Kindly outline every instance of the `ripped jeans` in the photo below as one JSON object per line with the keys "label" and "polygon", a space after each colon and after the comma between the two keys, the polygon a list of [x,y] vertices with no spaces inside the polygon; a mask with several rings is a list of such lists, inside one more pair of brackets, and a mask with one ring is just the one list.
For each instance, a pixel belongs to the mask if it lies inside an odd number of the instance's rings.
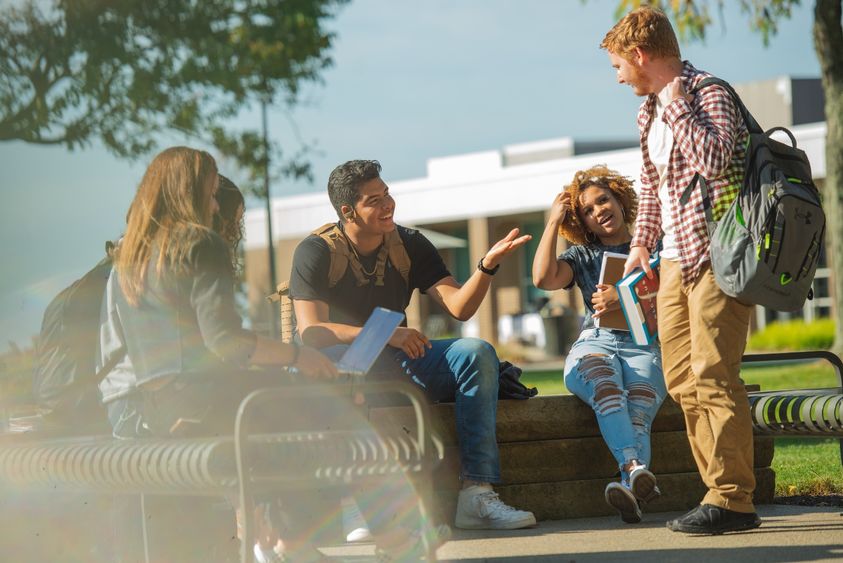
{"label": "ripped jeans", "polygon": [[660,348],[657,344],[646,346],[635,345],[629,332],[594,328],[583,331],[572,347],[566,360],[564,380],[567,389],[591,406],[594,410],[603,439],[620,467],[634,459],[649,466],[651,456],[650,437],[651,423],[667,393],[662,370]]}

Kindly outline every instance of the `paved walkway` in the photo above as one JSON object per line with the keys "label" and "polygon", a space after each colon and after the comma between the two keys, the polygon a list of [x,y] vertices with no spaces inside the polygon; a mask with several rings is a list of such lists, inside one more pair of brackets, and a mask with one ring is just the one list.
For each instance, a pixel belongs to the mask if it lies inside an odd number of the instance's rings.
{"label": "paved walkway", "polygon": [[[754,531],[716,536],[688,536],[666,530],[665,521],[682,513],[645,514],[643,524],[625,526],[617,517],[610,517],[542,522],[536,528],[510,532],[481,532],[455,531],[453,539],[438,551],[441,561],[598,563],[609,562],[745,563],[766,562],[843,562],[843,513],[840,508],[767,505],[758,508],[763,520],[762,527]],[[370,560],[374,550],[371,544],[322,549],[326,555],[350,562]]]}

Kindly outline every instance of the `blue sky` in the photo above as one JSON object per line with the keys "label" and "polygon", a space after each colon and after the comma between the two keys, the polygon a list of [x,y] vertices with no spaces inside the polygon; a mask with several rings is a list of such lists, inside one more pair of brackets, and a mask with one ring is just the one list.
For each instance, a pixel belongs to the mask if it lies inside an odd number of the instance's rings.
{"label": "blue sky", "polygon": [[[613,24],[616,0],[426,0],[355,0],[343,8],[330,26],[338,35],[333,53],[335,66],[324,73],[324,84],[307,89],[306,102],[293,115],[302,139],[317,142],[319,153],[312,159],[316,177],[313,185],[280,182],[272,187],[273,196],[323,189],[333,166],[351,158],[374,158],[383,162],[385,178],[395,180],[422,176],[429,158],[563,136],[581,139],[636,138],[635,114],[639,101],[626,86],[619,86],[599,42]],[[103,254],[103,242],[120,234],[127,208],[148,158],[132,163],[116,159],[97,146],[75,152],[11,142],[0,143],[0,186],[6,199],[1,209],[0,352],[12,341],[25,345],[37,333],[44,307],[57,292],[94,265]],[[820,74],[811,38],[812,12],[810,3],[798,8],[766,49],[734,2],[727,2],[722,21],[716,13],[706,43],[682,44],[683,56],[699,67],[735,83],[787,75],[812,78]],[[295,151],[295,137],[286,118],[279,112],[271,114],[270,129],[272,136]],[[244,127],[258,126],[257,113],[245,112],[241,120]],[[186,141],[161,138],[162,147]],[[228,163],[219,162],[224,174]]]}

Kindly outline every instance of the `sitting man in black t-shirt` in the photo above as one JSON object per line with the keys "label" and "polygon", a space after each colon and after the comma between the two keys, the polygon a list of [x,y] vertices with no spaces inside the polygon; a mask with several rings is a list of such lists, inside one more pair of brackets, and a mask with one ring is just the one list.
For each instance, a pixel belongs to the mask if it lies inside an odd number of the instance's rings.
{"label": "sitting man in black t-shirt", "polygon": [[[428,294],[454,318],[464,321],[475,315],[503,258],[529,240],[530,235],[520,236],[517,228],[492,247],[480,261],[474,274],[461,286],[450,274],[434,246],[419,232],[393,223],[395,203],[381,177],[379,162],[355,160],[336,167],[328,181],[329,198],[341,220],[335,233],[348,248],[349,264],[341,278],[329,282],[332,256],[328,240],[313,233],[300,243],[295,252],[290,284],[299,333],[305,344],[320,348],[330,357],[337,356],[356,337],[372,310],[378,306],[404,312],[415,289]],[[460,447],[463,487],[459,495],[455,522],[457,527],[473,529],[514,529],[536,525],[534,514],[512,508],[501,501],[490,485],[500,480],[500,467],[495,428],[498,390],[499,360],[491,344],[476,338],[430,340],[418,330],[399,326],[372,372],[411,379],[434,401],[455,401],[457,431]],[[396,231],[409,259],[409,273],[407,263],[395,258]]]}

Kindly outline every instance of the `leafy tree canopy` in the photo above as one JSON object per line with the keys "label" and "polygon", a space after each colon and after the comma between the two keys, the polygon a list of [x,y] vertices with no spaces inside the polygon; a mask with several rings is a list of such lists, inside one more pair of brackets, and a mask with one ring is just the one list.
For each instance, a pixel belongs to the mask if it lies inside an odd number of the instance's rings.
{"label": "leafy tree canopy", "polygon": [[78,148],[98,139],[117,157],[137,157],[153,149],[160,132],[173,131],[230,147],[242,146],[249,133],[231,134],[221,125],[255,99],[272,100],[281,98],[285,104],[295,105],[302,84],[319,81],[320,73],[332,63],[329,53],[335,35],[323,29],[343,0],[58,0],[51,2],[24,0],[0,12],[0,139]]}
{"label": "leafy tree canopy", "polygon": [[[725,0],[696,0],[619,0],[616,13],[618,19],[631,10],[643,4],[656,6],[671,15],[676,24],[677,32],[682,38],[704,40],[706,29],[713,22],[710,10],[712,3],[720,13],[725,5]],[[761,33],[765,46],[778,29],[778,22],[783,18],[790,18],[793,6],[800,5],[800,0],[740,0],[741,9],[750,16],[750,28]]]}

